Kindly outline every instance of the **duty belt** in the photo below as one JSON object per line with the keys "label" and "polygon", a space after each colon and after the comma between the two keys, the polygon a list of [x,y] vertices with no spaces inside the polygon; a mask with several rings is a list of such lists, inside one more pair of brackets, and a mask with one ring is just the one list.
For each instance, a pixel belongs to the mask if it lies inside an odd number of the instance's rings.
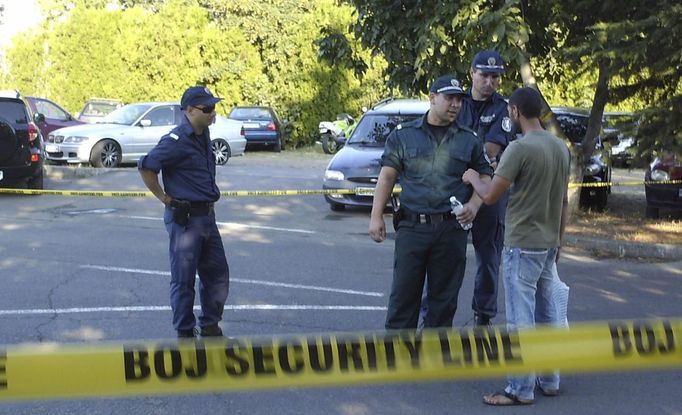
{"label": "duty belt", "polygon": [[403,210],[403,215],[404,219],[410,221],[415,222],[421,224],[435,224],[450,220],[455,219],[455,215],[453,215],[450,211],[442,213],[429,214],[419,213],[412,212],[404,208],[400,208]]}
{"label": "duty belt", "polygon": [[208,215],[213,212],[214,208],[214,202],[191,202],[189,213],[190,216],[204,216]]}

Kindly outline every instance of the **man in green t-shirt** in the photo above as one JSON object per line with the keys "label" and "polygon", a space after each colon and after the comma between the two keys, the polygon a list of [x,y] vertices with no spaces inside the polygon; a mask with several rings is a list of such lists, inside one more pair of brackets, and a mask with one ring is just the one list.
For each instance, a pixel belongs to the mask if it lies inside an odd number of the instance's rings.
{"label": "man in green t-shirt", "polygon": [[[529,88],[520,88],[511,95],[508,106],[510,118],[516,127],[523,132],[524,137],[511,143],[503,154],[492,181],[488,183],[481,181],[477,172],[468,169],[463,176],[463,181],[472,185],[485,204],[493,203],[511,186],[506,216],[505,245],[503,252],[503,271],[505,283],[506,318],[509,329],[532,327],[537,323],[561,326],[565,324],[565,311],[568,288],[559,279],[556,266],[566,218],[567,194],[570,163],[570,154],[564,142],[544,129],[539,119],[542,107],[542,98],[536,90]],[[559,390],[559,373],[542,375],[510,376],[504,392],[484,396],[484,403],[491,405],[515,405],[533,403],[536,385],[542,394],[550,396],[557,395]]]}

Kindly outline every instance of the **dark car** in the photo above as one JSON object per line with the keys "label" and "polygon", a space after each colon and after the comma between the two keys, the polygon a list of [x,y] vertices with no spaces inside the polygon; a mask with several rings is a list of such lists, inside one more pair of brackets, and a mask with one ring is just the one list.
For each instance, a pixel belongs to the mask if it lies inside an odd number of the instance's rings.
{"label": "dark car", "polygon": [[377,182],[380,170],[380,162],[387,136],[399,124],[420,117],[429,110],[429,101],[410,99],[387,99],[379,103],[363,114],[355,128],[343,147],[332,159],[328,165],[324,175],[323,184],[323,189],[342,189],[359,191],[358,194],[330,194],[324,196],[333,211],[343,210],[347,205],[354,206],[372,206],[373,192]]}
{"label": "dark car", "polygon": [[42,114],[45,118],[37,123],[43,137],[48,137],[49,133],[56,129],[81,124],[83,123],[77,120],[73,117],[65,110],[57,104],[50,100],[45,98],[27,96],[26,99],[31,109],[34,114]]}
{"label": "dark car", "polygon": [[659,157],[654,160],[649,166],[645,174],[646,213],[647,218],[658,218],[660,209],[669,209],[682,211],[682,184],[676,184],[654,183],[675,180],[682,180],[682,158],[676,157],[671,153],[664,150]]}
{"label": "dark car", "polygon": [[0,96],[0,187],[6,188],[13,187],[36,189],[43,189],[43,170],[44,156],[42,136],[36,124],[38,122],[44,121],[42,115],[38,114],[34,117],[27,101],[17,91],[1,91]]}
{"label": "dark car", "polygon": [[636,114],[625,112],[606,112],[604,115],[604,126],[603,128],[605,140],[611,143],[611,159],[613,167],[631,167],[633,163],[635,151],[637,127],[639,123]]}
{"label": "dark car", "polygon": [[[560,125],[562,130],[569,140],[576,145],[580,144],[587,131],[589,112],[588,110],[579,108],[553,107],[552,111],[555,115]],[[610,183],[611,179],[611,167],[610,154],[609,150],[605,148],[601,133],[597,138],[593,155],[586,164],[583,174],[583,183]],[[593,209],[597,211],[603,211],[607,205],[608,196],[611,192],[611,186],[605,186],[601,187],[581,187],[579,203],[581,207]]]}
{"label": "dark car", "polygon": [[285,149],[285,141],[283,133],[283,127],[281,122],[273,108],[256,106],[252,107],[238,106],[233,108],[228,116],[228,118],[242,122],[242,134],[247,141],[247,146],[258,145],[264,145],[270,147],[277,152]]}

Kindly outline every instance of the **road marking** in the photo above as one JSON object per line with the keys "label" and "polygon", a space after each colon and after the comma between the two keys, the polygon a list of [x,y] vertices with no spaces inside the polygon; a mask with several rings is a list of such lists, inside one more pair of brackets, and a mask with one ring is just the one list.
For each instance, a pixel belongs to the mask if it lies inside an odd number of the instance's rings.
{"label": "road marking", "polygon": [[[339,293],[375,297],[384,297],[383,293],[359,291],[355,290],[343,289],[315,286],[296,284],[283,283],[267,281],[234,278],[230,278],[230,282],[244,283],[277,287],[301,289]],[[130,273],[156,275],[170,276],[170,272],[150,270],[116,267],[93,265],[80,265],[80,268],[93,269],[105,271]]]}
{"label": "road marking", "polygon": [[[317,232],[308,230],[292,228],[283,228],[260,225],[251,225],[233,222],[216,222],[218,226],[226,227],[239,228],[245,228],[267,230],[307,234],[316,234]],[[164,219],[156,217],[134,216],[121,216],[124,218],[145,220],[149,220],[160,221]]]}
{"label": "road marking", "polygon": [[[13,310],[0,310],[0,316],[13,315],[75,314],[82,313],[87,313],[128,312],[161,311],[171,311],[170,306],[127,306],[125,307],[86,307],[51,309],[35,309]],[[228,305],[224,306],[224,310],[240,311],[245,310],[278,311],[381,311],[386,311],[388,308],[381,306],[356,306],[334,305],[296,305],[259,304],[255,305]],[[202,308],[199,305],[192,307],[198,311]]]}

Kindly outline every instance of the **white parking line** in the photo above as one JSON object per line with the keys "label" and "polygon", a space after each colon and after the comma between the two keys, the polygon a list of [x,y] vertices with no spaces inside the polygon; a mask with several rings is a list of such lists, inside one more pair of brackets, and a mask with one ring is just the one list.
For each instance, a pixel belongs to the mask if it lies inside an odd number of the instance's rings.
{"label": "white parking line", "polygon": [[[283,228],[260,225],[251,225],[233,222],[216,222],[218,226],[230,228],[237,228],[241,229],[245,228],[277,231],[297,233],[308,234],[316,234],[317,232],[308,230],[292,228]],[[156,217],[134,216],[122,216],[120,217],[132,219],[149,220],[160,221],[163,219]]]}
{"label": "white parking line", "polygon": [[[373,292],[367,292],[354,290],[305,285],[256,280],[234,278],[230,278],[230,282],[242,283],[287,288],[311,290],[356,295],[375,297],[383,297],[383,293]],[[170,272],[151,270],[137,269],[105,266],[93,265],[80,265],[80,268],[93,269],[106,271],[117,272],[170,276]]]}
{"label": "white parking line", "polygon": [[[168,306],[129,306],[125,307],[93,307],[87,308],[83,307],[75,308],[51,309],[0,310],[0,316],[15,315],[71,314],[86,313],[132,312],[159,311],[169,311],[172,309]],[[308,311],[312,310],[317,311],[386,311],[386,307],[376,306],[355,306],[333,305],[295,305],[258,304],[256,305],[225,305],[224,310],[240,311],[245,310],[280,311]],[[194,310],[200,310],[200,306],[194,306]]]}

